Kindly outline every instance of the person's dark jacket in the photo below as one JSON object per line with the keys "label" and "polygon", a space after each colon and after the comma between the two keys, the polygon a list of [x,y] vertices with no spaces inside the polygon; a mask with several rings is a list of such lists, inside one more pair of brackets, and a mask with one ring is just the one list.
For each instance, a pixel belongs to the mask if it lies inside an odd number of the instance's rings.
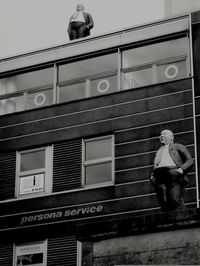
{"label": "person's dark jacket", "polygon": [[[90,34],[90,30],[94,27],[94,22],[92,17],[89,13],[85,12],[83,12],[83,14],[87,28],[87,36],[91,35]],[[69,22],[68,28],[67,32],[68,30],[68,34],[71,30],[71,23]],[[71,17],[70,20],[71,22]]]}
{"label": "person's dark jacket", "polygon": [[[184,145],[176,143],[170,143],[169,146],[169,153],[172,159],[177,167],[182,169],[183,171],[183,178],[186,184],[187,183],[190,182],[189,181],[187,177],[187,174],[190,169],[194,163],[194,161],[191,156],[188,150]],[[155,170],[159,163],[161,158],[159,155],[159,153],[160,149],[159,149],[156,156],[154,160],[154,170]],[[153,172],[152,175],[153,177]]]}

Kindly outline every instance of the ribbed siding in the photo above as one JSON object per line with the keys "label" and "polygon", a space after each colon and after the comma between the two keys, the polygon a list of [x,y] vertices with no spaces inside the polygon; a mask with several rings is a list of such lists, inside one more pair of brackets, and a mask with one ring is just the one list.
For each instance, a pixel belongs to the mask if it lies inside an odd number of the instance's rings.
{"label": "ribbed siding", "polygon": [[79,140],[67,141],[68,142],[59,143],[54,145],[54,151],[53,174],[53,192],[56,192],[79,188],[81,187],[81,171],[82,149],[82,142],[80,138]]}
{"label": "ribbed siding", "polygon": [[16,161],[16,154],[15,152],[12,152],[8,153],[0,153],[0,200],[4,200],[14,198],[15,190],[15,181]]}
{"label": "ribbed siding", "polygon": [[0,265],[3,266],[12,266],[13,260],[13,245],[11,243],[7,244],[0,243]]}
{"label": "ribbed siding", "polygon": [[[175,134],[175,142],[181,143],[187,146],[194,159],[194,141],[193,114],[190,105],[192,105],[192,92],[189,88],[182,90],[180,86],[175,93],[166,89],[166,95],[155,95],[154,98],[150,98],[146,100],[147,108],[151,107],[151,112],[142,113],[142,117],[138,116],[132,117],[135,122],[135,127],[128,127],[129,124],[121,130],[115,132],[115,143],[116,141],[115,154],[116,158],[115,163],[115,167],[116,197],[122,197],[125,195],[135,197],[135,210],[148,209],[158,207],[158,203],[156,197],[155,192],[149,181],[149,177],[152,170],[153,162],[156,151],[160,146],[158,137],[161,131],[166,128],[172,130]],[[195,204],[196,198],[196,182],[195,167],[193,167],[188,176],[190,180],[190,184],[187,189],[185,200],[187,204]],[[139,196],[140,200],[141,201],[137,202],[137,197]]]}
{"label": "ribbed siding", "polygon": [[49,239],[48,242],[47,262],[47,265],[50,266],[76,266],[77,264],[77,241],[75,237],[73,236],[68,236],[70,237],[55,238]]}

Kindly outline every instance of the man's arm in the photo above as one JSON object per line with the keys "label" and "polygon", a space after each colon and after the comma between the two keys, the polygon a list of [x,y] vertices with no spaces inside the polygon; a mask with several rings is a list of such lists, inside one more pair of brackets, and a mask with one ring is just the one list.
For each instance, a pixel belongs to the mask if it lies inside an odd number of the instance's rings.
{"label": "man's arm", "polygon": [[92,17],[88,12],[87,14],[89,23],[87,25],[88,28],[91,29],[94,27],[94,22]]}
{"label": "man's arm", "polygon": [[68,26],[67,30],[69,34],[71,30],[71,24],[70,24],[72,17],[72,15],[69,20]]}
{"label": "man's arm", "polygon": [[184,161],[182,166],[181,167],[184,172],[186,172],[191,168],[194,163],[194,161],[191,156],[188,150],[184,145],[180,144],[178,146],[178,151],[182,156],[183,158],[184,156],[185,161]]}

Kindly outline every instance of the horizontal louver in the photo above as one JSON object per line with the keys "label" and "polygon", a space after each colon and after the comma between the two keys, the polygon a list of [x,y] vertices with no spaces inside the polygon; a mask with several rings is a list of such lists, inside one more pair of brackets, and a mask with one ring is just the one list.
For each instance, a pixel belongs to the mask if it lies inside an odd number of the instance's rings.
{"label": "horizontal louver", "polygon": [[0,200],[4,200],[12,198],[14,198],[15,190],[15,181],[16,161],[16,154],[15,152],[11,152],[9,153],[0,153]]}
{"label": "horizontal louver", "polygon": [[69,141],[57,144],[54,145],[54,151],[53,174],[53,192],[58,192],[73,189],[82,187],[81,186],[81,172],[82,150],[82,139],[78,140]]}
{"label": "horizontal louver", "polygon": [[9,243],[10,244],[6,244],[0,243],[0,265],[3,266],[12,266],[13,260],[13,244]]}
{"label": "horizontal louver", "polygon": [[71,237],[66,237],[49,239],[48,242],[47,262],[47,265],[50,266],[76,266],[77,264],[77,241],[75,237],[73,236],[69,236]]}

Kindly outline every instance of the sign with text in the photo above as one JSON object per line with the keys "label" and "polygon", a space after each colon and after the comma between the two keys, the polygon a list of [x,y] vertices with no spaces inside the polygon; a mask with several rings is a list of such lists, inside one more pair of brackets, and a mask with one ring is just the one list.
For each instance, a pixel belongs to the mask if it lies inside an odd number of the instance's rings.
{"label": "sign with text", "polygon": [[42,242],[42,243],[33,244],[23,245],[16,246],[16,250],[15,251],[17,266],[27,265],[32,266],[41,266],[45,265],[44,262],[44,255],[46,251],[46,242]]}
{"label": "sign with text", "polygon": [[45,212],[45,213],[26,215],[21,218],[21,220],[20,225],[24,225],[33,223],[38,222],[45,222],[60,220],[67,218],[73,218],[87,216],[89,215],[101,213],[103,211],[103,207],[102,205],[98,205],[96,206],[86,207],[82,207],[78,208],[68,209],[53,211]]}
{"label": "sign with text", "polygon": [[111,215],[118,214],[131,211],[134,209],[134,198],[130,198],[122,200],[111,200],[103,202],[95,203],[90,203],[71,206],[58,207],[49,209],[34,211],[23,212],[11,214],[0,215],[0,231],[1,231],[19,228],[28,227],[51,224],[66,222],[82,221],[86,219],[96,218]]}
{"label": "sign with text", "polygon": [[20,177],[20,195],[30,194],[31,193],[40,192],[44,190],[44,174],[35,174],[37,175],[33,175]]}

